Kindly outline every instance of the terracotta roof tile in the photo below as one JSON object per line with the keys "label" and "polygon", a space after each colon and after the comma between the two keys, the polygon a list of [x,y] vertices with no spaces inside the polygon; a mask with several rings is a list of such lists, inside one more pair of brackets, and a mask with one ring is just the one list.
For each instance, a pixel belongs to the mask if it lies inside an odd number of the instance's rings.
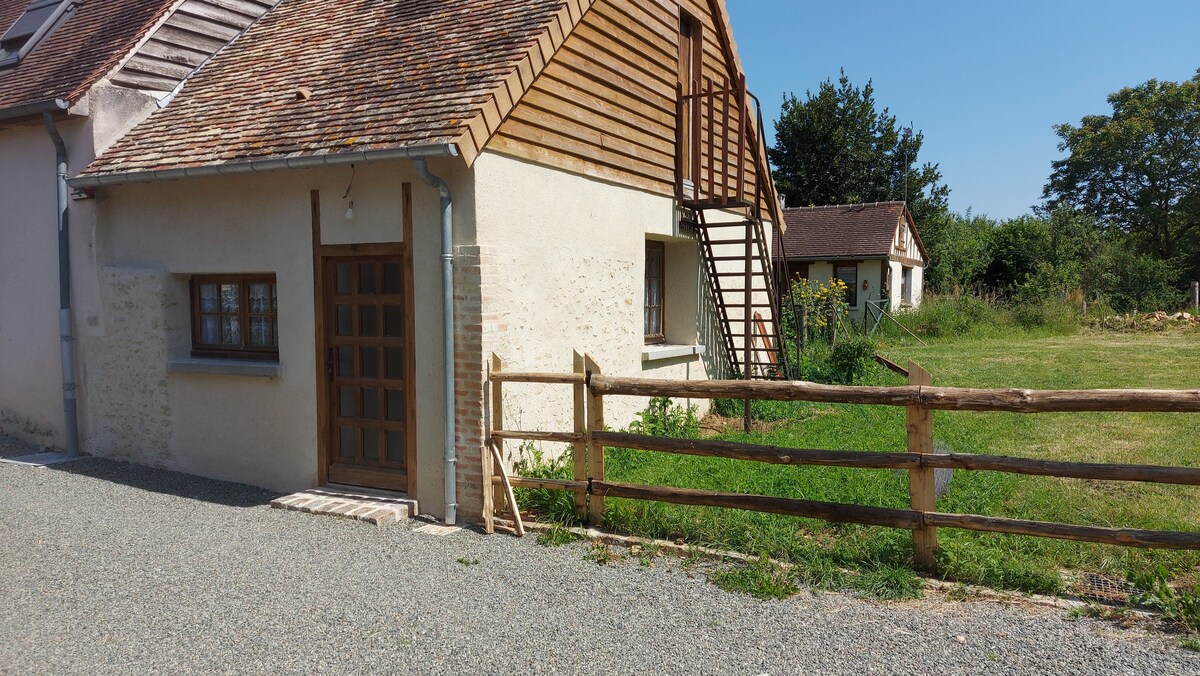
{"label": "terracotta roof tile", "polygon": [[[167,107],[154,113],[94,162],[84,175],[192,167],[235,160],[276,158],[354,150],[359,151],[453,142],[502,78],[513,70],[566,0],[285,0],[196,73]],[[300,87],[312,90],[309,99],[297,94]]]}
{"label": "terracotta roof tile", "polygon": [[[18,65],[0,69],[0,110],[59,98],[73,103],[120,62],[173,4],[172,0],[89,0],[81,3],[65,21],[46,37]],[[0,34],[13,24],[28,5],[28,0],[0,0]]]}
{"label": "terracotta roof tile", "polygon": [[[890,253],[896,229],[906,209],[904,201],[795,208],[785,209],[783,213],[787,228],[783,236],[784,245],[789,259],[848,258],[886,257]],[[776,245],[776,255],[780,254]]]}

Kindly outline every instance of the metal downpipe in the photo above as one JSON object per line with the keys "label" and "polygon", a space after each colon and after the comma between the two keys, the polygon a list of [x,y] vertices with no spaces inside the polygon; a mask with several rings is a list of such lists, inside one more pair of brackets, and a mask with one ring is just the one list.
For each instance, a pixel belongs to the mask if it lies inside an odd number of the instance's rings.
{"label": "metal downpipe", "polygon": [[67,150],[50,111],[43,111],[43,120],[56,150],[56,194],[58,241],[60,307],[59,312],[60,336],[60,355],[62,379],[65,444],[67,454],[79,455],[79,440],[76,389],[73,348],[73,326],[71,310],[71,281],[69,237],[67,173]]}
{"label": "metal downpipe", "polygon": [[414,160],[417,171],[424,182],[437,190],[440,196],[443,320],[445,436],[444,440],[445,482],[445,524],[452,525],[456,524],[457,497],[456,478],[455,386],[454,292],[453,287],[453,204],[449,187],[445,181],[429,172],[425,158],[419,157]]}

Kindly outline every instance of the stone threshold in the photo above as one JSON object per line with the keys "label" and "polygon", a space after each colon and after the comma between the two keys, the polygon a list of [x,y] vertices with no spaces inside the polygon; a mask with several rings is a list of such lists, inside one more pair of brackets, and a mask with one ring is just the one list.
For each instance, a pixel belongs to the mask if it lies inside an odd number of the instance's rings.
{"label": "stone threshold", "polygon": [[277,498],[271,502],[271,507],[313,514],[340,517],[363,521],[377,525],[387,525],[406,520],[417,513],[417,502],[405,494],[332,484]]}

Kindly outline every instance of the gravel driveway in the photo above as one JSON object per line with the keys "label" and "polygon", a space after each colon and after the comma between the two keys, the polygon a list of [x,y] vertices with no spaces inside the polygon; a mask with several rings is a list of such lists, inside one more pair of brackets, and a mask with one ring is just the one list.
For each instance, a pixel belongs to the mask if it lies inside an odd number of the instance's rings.
{"label": "gravel driveway", "polygon": [[1061,611],[976,602],[874,603],[839,594],[802,595],[785,601],[764,601],[725,592],[669,563],[645,569],[628,560],[604,567],[585,559],[582,544],[550,549],[527,540],[463,531],[444,537],[268,508],[269,492],[93,458],[42,469],[0,463],[0,673],[156,672],[629,673],[1029,674],[1033,673],[1200,674],[1200,657],[1152,635],[1093,620],[1071,620]]}

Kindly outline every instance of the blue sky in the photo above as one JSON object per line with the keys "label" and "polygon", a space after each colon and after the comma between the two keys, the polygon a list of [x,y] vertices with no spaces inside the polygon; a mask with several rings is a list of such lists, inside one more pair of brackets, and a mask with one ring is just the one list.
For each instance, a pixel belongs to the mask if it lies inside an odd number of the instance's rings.
{"label": "blue sky", "polygon": [[[860,86],[873,79],[877,106],[887,106],[900,124],[911,122],[926,135],[921,160],[937,162],[951,190],[950,208],[1004,218],[1025,214],[1039,199],[1053,160],[1059,157],[1052,125],[1065,122],[1077,123],[1083,115],[1108,113],[1107,94],[1151,79],[1183,81],[1200,69],[1200,0],[1007,0],[1003,2],[924,0],[903,3],[874,0],[809,1],[787,0],[726,0],[751,89],[763,100],[765,117],[777,118],[784,91],[800,96],[843,68],[853,83]],[[773,124],[767,122],[768,139],[772,142]]]}

